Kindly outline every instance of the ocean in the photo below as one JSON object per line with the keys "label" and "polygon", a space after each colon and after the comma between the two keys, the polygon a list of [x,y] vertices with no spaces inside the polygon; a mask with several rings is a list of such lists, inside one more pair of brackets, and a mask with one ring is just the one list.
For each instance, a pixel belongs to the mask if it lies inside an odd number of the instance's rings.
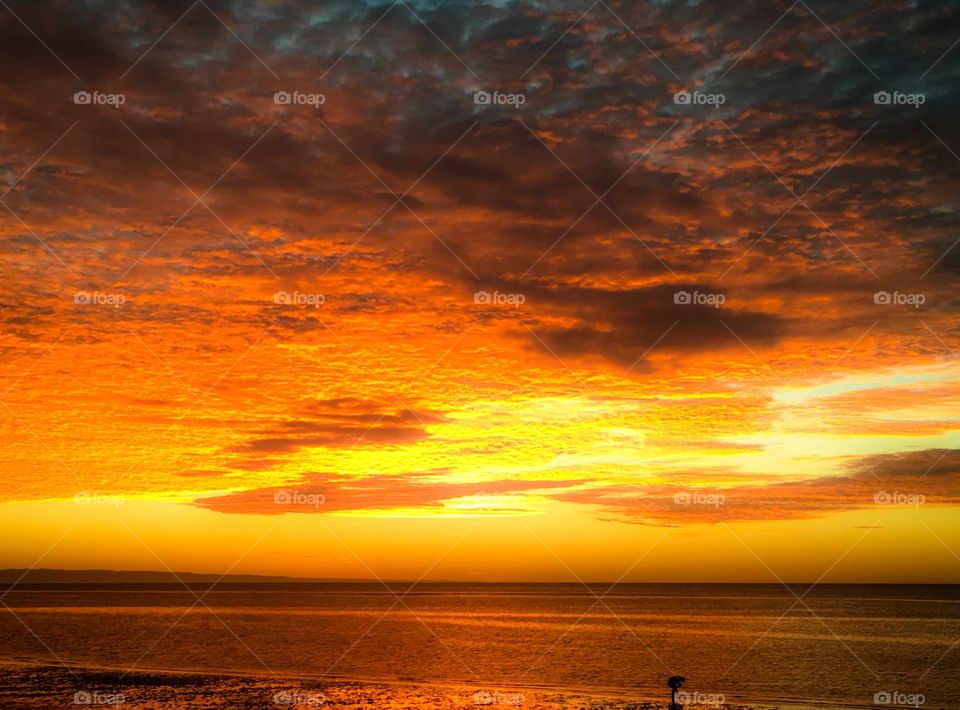
{"label": "ocean", "polygon": [[18,586],[5,593],[0,611],[0,700],[4,707],[75,707],[79,705],[137,707],[251,707],[308,706],[417,708],[493,706],[539,708],[666,708],[670,699],[669,676],[684,676],[678,700],[698,707],[887,707],[960,708],[960,588],[953,586],[851,585],[757,585],[621,584],[617,585],[517,584],[372,584],[223,584],[209,590],[208,585],[126,585]]}

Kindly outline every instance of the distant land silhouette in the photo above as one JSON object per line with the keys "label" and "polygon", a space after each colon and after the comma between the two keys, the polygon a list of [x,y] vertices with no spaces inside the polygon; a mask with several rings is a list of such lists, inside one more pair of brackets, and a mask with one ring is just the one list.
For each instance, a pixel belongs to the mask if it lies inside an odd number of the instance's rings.
{"label": "distant land silhouette", "polygon": [[226,575],[184,572],[108,570],[74,570],[38,568],[34,569],[0,569],[0,585],[47,584],[176,584],[181,582],[202,584],[223,583],[311,583],[334,582],[370,582],[367,579],[313,578],[242,574],[230,574]]}

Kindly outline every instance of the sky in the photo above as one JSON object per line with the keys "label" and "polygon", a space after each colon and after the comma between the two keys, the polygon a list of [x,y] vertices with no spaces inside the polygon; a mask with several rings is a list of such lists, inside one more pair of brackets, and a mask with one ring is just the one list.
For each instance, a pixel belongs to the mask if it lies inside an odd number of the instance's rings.
{"label": "sky", "polygon": [[0,517],[0,567],[173,570],[362,579],[547,581],[960,582],[960,317],[960,244],[959,11],[944,2],[777,2],[754,7],[732,2],[216,2],[6,2],[0,8]]}

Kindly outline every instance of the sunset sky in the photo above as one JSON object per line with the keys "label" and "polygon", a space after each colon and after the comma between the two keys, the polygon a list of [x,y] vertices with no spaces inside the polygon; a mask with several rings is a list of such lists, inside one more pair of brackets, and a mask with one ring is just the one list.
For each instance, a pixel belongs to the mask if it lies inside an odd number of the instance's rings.
{"label": "sunset sky", "polygon": [[370,579],[615,581],[724,580],[960,582],[960,236],[959,11],[934,2],[770,3],[759,10],[734,2],[380,2],[33,2],[0,1],[0,567],[184,570]]}

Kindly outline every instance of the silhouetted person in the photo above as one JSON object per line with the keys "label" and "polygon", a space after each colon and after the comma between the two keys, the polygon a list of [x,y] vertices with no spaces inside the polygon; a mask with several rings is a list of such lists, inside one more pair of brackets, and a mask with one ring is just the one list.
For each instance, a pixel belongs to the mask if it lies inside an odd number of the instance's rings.
{"label": "silhouetted person", "polygon": [[685,681],[684,676],[673,676],[668,679],[667,683],[671,690],[671,701],[670,710],[682,710],[683,706],[676,702],[676,698],[677,690],[682,686]]}

